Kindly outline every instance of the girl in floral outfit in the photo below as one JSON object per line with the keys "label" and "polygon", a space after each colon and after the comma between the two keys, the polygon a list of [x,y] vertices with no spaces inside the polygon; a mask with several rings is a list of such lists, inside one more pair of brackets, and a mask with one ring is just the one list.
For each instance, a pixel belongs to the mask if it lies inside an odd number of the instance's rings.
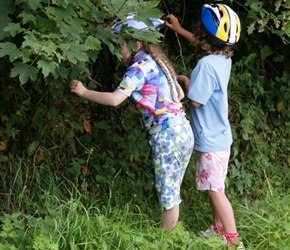
{"label": "girl in floral outfit", "polygon": [[[133,99],[135,104],[133,110],[142,114],[145,126],[150,136],[149,143],[152,149],[153,161],[157,193],[162,209],[162,227],[168,229],[172,229],[176,224],[179,218],[180,190],[184,174],[188,165],[193,149],[194,139],[192,130],[188,120],[180,102],[184,94],[177,80],[177,76],[172,65],[164,54],[160,51],[156,45],[133,38],[136,50],[132,52],[127,47],[127,43],[124,43],[121,53],[125,61],[130,64],[119,85],[114,92],[101,92],[89,90],[78,80],[73,80],[70,84],[72,92],[82,97],[100,104],[112,106],[117,106],[129,97]],[[134,15],[124,22],[118,22],[112,27],[116,35],[124,30],[122,26],[143,30],[159,31],[158,29],[164,22],[159,19],[151,19],[153,26],[148,26],[143,22],[134,19]]]}

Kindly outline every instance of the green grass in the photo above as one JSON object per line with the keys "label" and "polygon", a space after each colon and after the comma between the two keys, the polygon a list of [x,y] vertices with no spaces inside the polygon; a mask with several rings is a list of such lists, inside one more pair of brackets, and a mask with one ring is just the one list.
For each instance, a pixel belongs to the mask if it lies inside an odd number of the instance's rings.
{"label": "green grass", "polygon": [[[159,225],[160,213],[158,206],[149,206],[150,201],[145,201],[148,206],[143,210],[132,202],[125,203],[120,201],[124,205],[113,207],[109,204],[99,207],[97,197],[87,202],[85,195],[77,191],[66,201],[59,200],[56,196],[44,194],[42,208],[29,215],[18,212],[3,215],[0,220],[2,224],[2,229],[0,233],[0,249],[19,249],[52,250],[57,249],[66,250],[89,249],[87,250],[104,249],[183,249],[235,249],[221,245],[221,240],[217,237],[207,239],[198,235],[198,231],[207,227],[210,222],[209,209],[203,194],[191,196],[191,200],[185,200],[181,207],[181,217],[177,227],[170,232],[161,229]],[[233,202],[237,223],[241,237],[247,249],[271,249],[288,250],[290,243],[290,218],[289,213],[290,195],[277,195],[274,190],[269,189],[263,200],[257,201],[250,204],[238,204]],[[196,207],[190,207],[188,202],[196,203]],[[81,202],[86,200],[86,206]]]}
{"label": "green grass", "polygon": [[[93,182],[69,180],[62,176],[54,176],[52,172],[47,172],[43,179],[43,169],[34,168],[35,181],[29,180],[22,170],[26,170],[20,161],[14,178],[5,176],[9,182],[4,183],[0,208],[0,250],[75,250],[118,249],[163,250],[174,249],[187,250],[236,249],[222,244],[219,237],[205,238],[200,236],[199,232],[208,228],[212,221],[208,200],[205,192],[200,192],[195,189],[194,176],[193,170],[187,172],[182,187],[182,198],[180,220],[176,228],[170,232],[160,228],[161,211],[158,204],[154,188],[152,188],[152,193],[139,190],[133,190],[129,193],[123,192],[122,185],[128,185],[124,178],[114,178],[108,185],[108,193],[100,192]],[[228,188],[228,195],[235,212],[236,222],[241,238],[247,250],[288,250],[290,245],[289,177],[277,180],[276,176],[270,178],[265,174],[263,185],[246,190],[244,194],[237,193]]]}

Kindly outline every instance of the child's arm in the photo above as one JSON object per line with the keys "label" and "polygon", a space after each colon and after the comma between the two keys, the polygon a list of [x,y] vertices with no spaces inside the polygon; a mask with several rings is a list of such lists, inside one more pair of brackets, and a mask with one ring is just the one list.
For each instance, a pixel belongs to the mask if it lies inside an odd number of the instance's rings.
{"label": "child's arm", "polygon": [[[185,88],[187,94],[189,87],[190,83],[190,79],[186,76],[182,75],[178,75],[177,78],[178,82],[185,87]],[[196,108],[200,107],[201,105],[201,104],[190,99],[190,103]]]}
{"label": "child's arm", "polygon": [[190,42],[192,42],[194,40],[194,36],[193,33],[192,33],[181,27],[181,26],[178,20],[174,15],[170,14],[166,16],[165,25],[177,33],[182,36],[187,40]]}
{"label": "child's arm", "polygon": [[119,91],[109,92],[101,92],[90,90],[89,90],[85,87],[84,87],[83,83],[77,80],[72,80],[70,83],[71,92],[75,93],[79,96],[87,99],[100,104],[110,106],[117,106],[123,102],[128,96]]}
{"label": "child's arm", "polygon": [[177,82],[178,80],[179,84],[184,86],[185,88],[186,93],[188,92],[189,84],[190,86],[190,81],[188,77],[184,75],[178,75],[177,78]]}

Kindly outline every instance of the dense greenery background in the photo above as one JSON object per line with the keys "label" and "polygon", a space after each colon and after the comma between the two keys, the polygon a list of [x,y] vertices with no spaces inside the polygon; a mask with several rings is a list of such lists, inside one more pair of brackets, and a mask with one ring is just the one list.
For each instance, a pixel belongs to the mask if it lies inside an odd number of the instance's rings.
{"label": "dense greenery background", "polygon": [[[141,118],[128,110],[126,102],[117,108],[106,107],[89,102],[69,93],[69,80],[80,79],[90,88],[102,91],[112,91],[118,84],[126,67],[120,61],[119,47],[127,37],[135,37],[154,42],[158,41],[173,62],[178,72],[189,76],[200,55],[196,54],[190,44],[170,30],[164,28],[161,36],[131,31],[119,36],[114,35],[109,26],[116,16],[124,18],[129,11],[137,11],[140,18],[148,23],[148,16],[161,17],[170,13],[175,14],[185,28],[192,31],[199,20],[201,6],[206,2],[197,0],[177,1],[170,0],[152,1],[82,0],[78,1],[60,0],[1,0],[0,41],[0,90],[0,214],[17,212],[42,216],[48,210],[39,208],[48,201],[50,195],[66,200],[75,192],[86,195],[82,201],[86,207],[92,199],[97,200],[97,207],[101,208],[110,202],[111,207],[132,201],[137,210],[147,211],[148,205],[157,204],[150,151]],[[227,184],[228,195],[248,204],[265,198],[265,183],[282,197],[289,195],[290,137],[289,119],[290,115],[290,64],[289,60],[290,28],[290,1],[241,0],[237,1],[222,1],[234,8],[240,17],[242,25],[242,36],[234,51],[232,75],[229,87],[230,115],[234,140]],[[184,181],[183,190],[184,204],[194,211],[197,204],[191,204],[191,198],[194,194],[194,156]],[[184,100],[184,107],[188,109],[188,100]],[[184,218],[185,223],[189,222],[190,218]]]}

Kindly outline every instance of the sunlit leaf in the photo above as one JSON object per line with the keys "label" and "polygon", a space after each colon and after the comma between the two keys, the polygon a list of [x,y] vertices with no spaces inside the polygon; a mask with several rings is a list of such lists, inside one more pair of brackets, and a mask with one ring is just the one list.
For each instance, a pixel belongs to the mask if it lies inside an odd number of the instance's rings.
{"label": "sunlit leaf", "polygon": [[279,112],[286,109],[286,104],[287,106],[286,100],[282,99],[281,98],[277,104],[277,111],[279,111]]}
{"label": "sunlit leaf", "polygon": [[7,149],[7,141],[0,141],[0,151],[3,151]]}

